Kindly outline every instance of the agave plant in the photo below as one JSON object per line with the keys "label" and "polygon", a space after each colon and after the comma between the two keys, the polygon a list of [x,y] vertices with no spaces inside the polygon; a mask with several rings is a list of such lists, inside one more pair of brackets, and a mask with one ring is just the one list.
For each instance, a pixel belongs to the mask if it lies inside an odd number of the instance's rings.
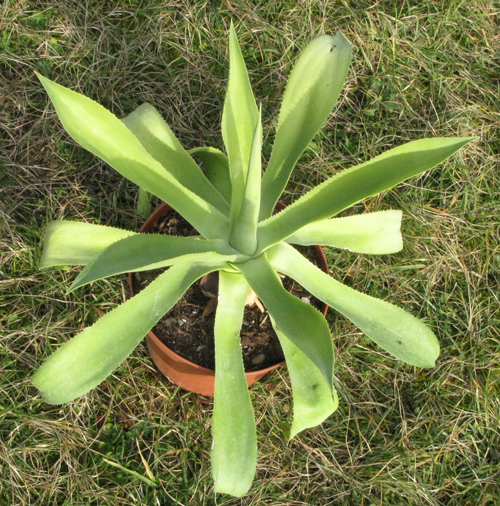
{"label": "agave plant", "polygon": [[[300,56],[288,80],[280,112],[272,154],[262,177],[262,114],[255,101],[235,31],[231,25],[229,44],[230,65],[229,80],[222,118],[222,134],[227,154],[207,146],[186,152],[156,109],[145,103],[122,121],[92,100],[39,76],[66,130],[79,143],[141,188],[168,203],[199,231],[200,237],[179,237],[139,234],[100,225],[54,220],[47,228],[41,266],[86,265],[69,290],[109,276],[162,267],[170,268],[138,294],[60,347],[37,371],[32,381],[48,403],[64,403],[83,395],[100,383],[127,358],[146,334],[196,280],[213,271],[220,271],[219,296],[215,324],[216,380],[212,431],[213,435],[212,466],[216,491],[242,496],[249,490],[255,473],[257,453],[255,421],[245,378],[239,336],[245,302],[252,288],[268,312],[283,349],[293,390],[293,420],[288,437],[321,423],[336,410],[338,399],[333,385],[334,349],[328,324],[320,311],[284,290],[279,273],[292,277],[318,298],[351,320],[371,339],[396,358],[416,367],[434,367],[440,344],[428,326],[398,307],[355,291],[320,271],[292,246],[316,244],[370,254],[389,254],[402,249],[401,211],[395,210],[338,218],[333,217],[350,206],[440,164],[473,138],[432,138],[410,142],[329,178],[278,214],[272,212],[296,162],[327,119],[341,91],[351,58],[351,45],[341,33],[315,38]],[[193,153],[203,161],[204,172],[193,159]]]}

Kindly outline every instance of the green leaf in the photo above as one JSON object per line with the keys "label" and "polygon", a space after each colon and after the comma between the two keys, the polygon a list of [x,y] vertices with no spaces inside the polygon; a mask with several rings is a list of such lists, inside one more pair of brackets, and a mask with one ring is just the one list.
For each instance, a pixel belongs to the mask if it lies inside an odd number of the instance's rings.
{"label": "green leaf", "polygon": [[244,307],[249,287],[242,274],[219,271],[219,299],[215,321],[215,354],[216,360],[215,393],[212,432],[213,436],[212,463],[212,472],[215,483],[215,491],[241,497],[247,493],[251,486],[256,471],[257,444],[255,420],[245,375],[239,333],[242,324]]}
{"label": "green leaf", "polygon": [[322,183],[278,214],[259,224],[258,241],[260,251],[289,237],[302,227],[313,222],[334,216],[343,210],[364,199],[388,189],[401,182],[434,167],[451,156],[462,147],[471,142],[475,138],[433,138],[413,141],[388,151],[367,162],[348,169]]}
{"label": "green leaf", "polygon": [[137,295],[105,315],[93,325],[64,344],[41,366],[32,379],[34,386],[39,389],[44,400],[51,404],[58,404],[70,401],[85,394],[100,383],[127,358],[146,334],[155,324],[180,298],[192,283],[207,273],[227,265],[216,262],[199,263],[185,262],[172,267],[160,276]]}
{"label": "green leaf", "polygon": [[150,216],[151,212],[151,203],[152,193],[148,192],[142,188],[139,188],[138,193],[138,198],[136,208],[136,213],[140,216],[146,219]]}
{"label": "green leaf", "polygon": [[386,254],[398,252],[403,249],[403,242],[400,230],[401,226],[402,212],[395,210],[384,211],[318,221],[305,226],[300,229],[285,241],[289,243],[301,245],[320,245],[346,249],[353,252],[371,254]]}
{"label": "green leaf", "polygon": [[351,45],[339,31],[334,37],[322,36],[314,39],[301,54],[292,71],[285,90],[272,154],[262,182],[263,193],[260,219],[263,220],[272,215],[276,203],[284,189],[298,159],[328,118],[341,92],[347,73],[351,57]]}
{"label": "green leaf", "polygon": [[225,215],[229,217],[229,205],[219,192],[212,185],[192,158],[179,142],[168,125],[154,107],[148,103],[144,103],[122,121],[135,136],[151,156],[157,161],[186,188],[210,204]]}
{"label": "green leaf", "polygon": [[65,88],[39,75],[38,76],[53,103],[64,127],[75,140],[88,150],[102,159],[129,180],[168,203],[188,221],[205,237],[210,239],[227,237],[229,226],[228,220],[212,206],[183,186],[157,161],[148,153],[139,141],[121,121],[103,107],[85,96]]}
{"label": "green leaf", "polygon": [[435,335],[423,322],[398,307],[383,301],[358,292],[333,279],[306,260],[299,252],[289,245],[282,243],[267,251],[272,267],[278,271],[293,278],[307,290],[351,320],[356,325],[371,339],[394,356],[408,364],[426,368],[434,367],[439,354],[439,344]]}
{"label": "green leaf", "polygon": [[58,266],[79,265],[85,265],[90,261],[100,252],[115,242],[127,237],[137,235],[132,232],[111,227],[87,223],[60,220],[49,222],[45,232],[44,247],[40,263],[40,269]]}
{"label": "green leaf", "polygon": [[261,160],[262,140],[261,110],[259,110],[259,118],[255,130],[245,188],[245,193],[241,208],[237,217],[231,224],[229,243],[235,248],[245,254],[252,255],[256,252],[257,246],[257,230],[260,205],[261,191],[261,180],[262,164]]}
{"label": "green leaf", "polygon": [[321,313],[311,305],[305,303],[284,289],[278,276],[269,263],[265,254],[258,257],[239,264],[231,264],[236,268],[241,271],[276,323],[278,329],[286,335],[316,366],[321,372],[330,388],[332,388],[334,356],[332,339],[327,322]]}
{"label": "green leaf", "polygon": [[[142,271],[167,267],[188,260],[195,262],[208,259],[223,261],[234,261],[239,258],[223,240],[207,240],[191,237],[180,237],[164,235],[138,234],[114,243],[95,257],[76,278],[69,291],[73,291],[77,288],[94,281],[122,273]],[[226,252],[226,255],[215,253],[215,251]]]}
{"label": "green leaf", "polygon": [[189,155],[194,155],[200,159],[202,163],[202,169],[207,178],[229,204],[231,201],[231,181],[229,167],[229,162],[227,157],[221,150],[211,147],[199,147],[188,151]]}
{"label": "green leaf", "polygon": [[336,391],[333,387],[333,392],[320,371],[312,361],[278,329],[273,319],[271,319],[283,350],[292,385],[293,401],[293,420],[288,438],[290,439],[303,430],[319,425],[338,408],[338,396]]}
{"label": "green leaf", "polygon": [[228,154],[232,188],[231,205],[231,224],[234,225],[242,205],[243,201],[252,145],[259,114],[250,84],[244,60],[238,42],[234,27],[231,22],[229,46],[230,64],[228,84],[222,119],[222,134],[225,146]]}

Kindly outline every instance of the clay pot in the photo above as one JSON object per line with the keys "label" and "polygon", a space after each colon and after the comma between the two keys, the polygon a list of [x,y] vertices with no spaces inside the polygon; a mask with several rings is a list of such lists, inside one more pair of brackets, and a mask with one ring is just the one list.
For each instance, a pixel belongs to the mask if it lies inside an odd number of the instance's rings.
{"label": "clay pot", "polygon": [[[151,356],[158,369],[167,377],[183,389],[209,397],[213,397],[215,384],[215,371],[200,366],[183,358],[165,345],[151,330],[146,337],[146,342]],[[173,209],[167,204],[163,204],[152,214],[139,231],[144,233],[149,232],[158,222],[162,218],[168,214]],[[251,386],[269,372],[285,363],[281,362],[267,368],[246,373],[247,385]],[[320,269],[328,273],[328,266],[326,258],[321,247],[315,245],[315,249]],[[133,296],[132,273],[129,273],[130,292]],[[283,210],[286,206],[280,202],[276,206],[277,210]],[[325,317],[329,306],[325,305],[324,313]]]}

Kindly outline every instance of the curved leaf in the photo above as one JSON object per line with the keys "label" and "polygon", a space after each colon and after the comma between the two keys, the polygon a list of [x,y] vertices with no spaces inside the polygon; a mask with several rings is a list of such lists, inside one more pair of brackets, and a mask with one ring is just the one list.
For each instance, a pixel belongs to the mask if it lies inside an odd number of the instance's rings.
{"label": "curved leaf", "polygon": [[287,438],[291,439],[301,431],[319,425],[337,409],[339,403],[336,389],[331,390],[321,372],[312,361],[278,329],[273,319],[271,319],[283,350],[291,381],[293,398],[293,421]]}
{"label": "curved leaf", "polygon": [[258,257],[239,264],[232,264],[237,270],[241,271],[276,323],[278,329],[286,335],[317,367],[321,372],[330,388],[332,388],[334,356],[332,339],[327,322],[323,316],[318,310],[302,301],[284,289],[278,276],[264,254]]}
{"label": "curved leaf", "polygon": [[413,141],[388,151],[367,162],[348,169],[329,179],[315,188],[278,214],[259,224],[258,239],[260,252],[290,236],[302,227],[313,222],[334,216],[343,210],[364,199],[388,189],[401,182],[434,167],[451,156],[462,147],[471,142],[475,138],[432,138]]}
{"label": "curved leaf", "polygon": [[215,491],[241,497],[247,493],[251,486],[256,469],[257,443],[255,421],[244,370],[239,332],[242,324],[244,307],[249,290],[249,286],[241,274],[219,271],[219,299],[215,321],[215,354],[216,362],[214,407],[212,428],[213,440],[213,447],[211,455],[213,476],[215,483]]}
{"label": "curved leaf", "polygon": [[207,178],[225,199],[229,204],[231,201],[231,180],[229,168],[229,162],[227,157],[221,150],[211,147],[200,147],[189,150],[188,153],[197,157],[201,160],[203,171]]}
{"label": "curved leaf", "polygon": [[71,136],[75,140],[88,150],[102,159],[129,180],[168,203],[188,221],[205,237],[210,239],[227,237],[229,223],[227,219],[212,206],[186,188],[146,151],[140,142],[124,124],[110,112],[94,101],[82,95],[57,84],[42,76],[37,74],[53,103],[64,127]]}
{"label": "curved leaf", "polygon": [[100,383],[126,359],[146,334],[155,324],[180,298],[191,284],[204,275],[225,265],[218,262],[196,263],[186,262],[172,267],[160,276],[137,295],[105,315],[93,325],[87,328],[60,347],[55,353],[51,355],[35,374],[32,380],[35,387],[39,389],[44,400],[51,404],[58,404],[70,401],[85,394]]}
{"label": "curved leaf", "polygon": [[170,128],[156,109],[148,103],[144,103],[128,116],[121,120],[135,136],[151,156],[156,160],[185,187],[213,206],[227,217],[229,214],[229,205],[209,181],[196,163],[178,141]]}
{"label": "curved leaf", "polygon": [[322,36],[311,41],[300,56],[291,73],[285,90],[272,154],[262,182],[262,202],[260,220],[265,219],[272,215],[275,205],[284,189],[297,160],[326,121],[340,95],[347,73],[351,57],[351,45],[339,31],[334,37]]}
{"label": "curved leaf", "polygon": [[115,242],[127,237],[137,235],[133,232],[119,229],[112,227],[94,224],[61,220],[49,222],[45,232],[44,247],[40,263],[40,268],[44,269],[49,267],[75,265],[85,265],[89,262],[100,252]]}
{"label": "curved leaf", "polygon": [[[204,240],[192,237],[180,237],[164,235],[138,234],[114,243],[95,257],[77,277],[70,288],[69,292],[88,283],[111,276],[129,272],[136,272],[167,267],[188,260],[195,262],[200,261],[205,261],[209,259],[222,261],[235,261],[239,257],[221,240]],[[216,251],[227,252],[227,255],[215,253]]]}
{"label": "curved leaf", "polygon": [[282,243],[269,250],[268,254],[272,266],[280,272],[293,278],[318,298],[338,311],[349,319],[382,348],[397,358],[411,365],[426,368],[434,367],[439,354],[439,344],[435,335],[424,323],[402,309],[386,302],[361,293],[346,286],[330,277],[305,259],[299,252],[289,245]]}
{"label": "curved leaf", "polygon": [[305,226],[300,229],[285,241],[291,244],[306,245],[320,245],[346,249],[353,252],[372,254],[387,254],[401,251],[403,247],[403,242],[400,230],[401,226],[402,212],[397,210],[384,211],[318,221]]}

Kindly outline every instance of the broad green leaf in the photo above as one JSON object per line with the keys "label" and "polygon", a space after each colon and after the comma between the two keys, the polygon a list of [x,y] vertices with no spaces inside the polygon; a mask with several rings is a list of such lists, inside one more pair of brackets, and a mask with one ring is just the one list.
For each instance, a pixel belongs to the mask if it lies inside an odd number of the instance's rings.
{"label": "broad green leaf", "polygon": [[136,213],[140,216],[146,219],[150,216],[151,212],[151,205],[152,193],[148,192],[142,188],[139,188],[138,192],[138,196],[136,208]]}
{"label": "broad green leaf", "polygon": [[241,208],[235,221],[231,222],[229,243],[238,250],[247,255],[253,255],[257,248],[257,230],[261,193],[261,180],[262,164],[261,160],[262,140],[261,110],[259,110],[259,118],[255,130],[245,188],[245,192]]}
{"label": "broad green leaf", "polygon": [[64,344],[53,354],[46,361],[35,374],[32,380],[35,387],[39,389],[44,400],[51,404],[58,404],[70,401],[85,394],[100,383],[126,359],[146,334],[156,323],[180,298],[191,284],[204,275],[227,265],[219,262],[196,263],[186,262],[172,267],[160,276],[137,295],[105,315],[98,321]]}
{"label": "broad green leaf", "polygon": [[229,205],[209,181],[196,163],[179,142],[168,125],[154,107],[148,103],[144,103],[122,121],[126,126],[136,137],[151,156],[156,160],[185,187],[210,204],[225,215],[229,217]]}
{"label": "broad green leaf", "polygon": [[427,368],[434,367],[439,354],[439,344],[435,335],[424,323],[402,309],[386,302],[361,293],[346,286],[330,277],[305,259],[299,252],[289,245],[282,243],[269,250],[268,255],[272,266],[278,271],[293,278],[305,288],[321,300],[344,315],[362,330],[365,334],[382,348],[397,358],[411,365]]}
{"label": "broad green leaf", "polygon": [[462,147],[471,142],[475,138],[431,138],[413,141],[388,151],[367,162],[348,169],[329,179],[315,188],[278,214],[259,224],[258,238],[259,252],[285,239],[307,224],[333,216],[363,199],[384,191],[409,178],[434,167],[451,156]]}
{"label": "broad green leaf", "polygon": [[[137,234],[114,243],[96,256],[76,278],[69,291],[94,281],[111,276],[129,272],[136,272],[167,267],[188,260],[195,262],[205,259],[210,259],[224,261],[234,261],[239,258],[223,240],[205,240],[193,237],[180,237],[164,235],[142,234]],[[216,251],[225,252],[227,255],[215,253]]]}
{"label": "broad green leaf", "polygon": [[102,159],[129,180],[168,203],[188,221],[205,237],[210,239],[227,237],[229,226],[228,220],[219,211],[179,183],[176,178],[167,172],[163,166],[148,153],[139,141],[121,121],[103,107],[90,99],[55,83],[38,74],[41,82],[52,100],[62,124],[72,138],[88,150]]}
{"label": "broad green leaf", "polygon": [[276,323],[278,329],[286,335],[316,366],[321,372],[330,388],[332,388],[334,357],[332,339],[327,322],[321,313],[311,305],[305,303],[284,289],[278,276],[269,263],[264,254],[256,258],[232,266],[241,271]]}
{"label": "broad green leaf", "polygon": [[328,118],[341,92],[347,73],[351,57],[351,45],[339,31],[334,37],[322,36],[314,39],[301,54],[291,73],[285,90],[272,154],[262,182],[262,202],[260,219],[263,220],[271,216],[278,200],[285,187],[296,162]]}
{"label": "broad green leaf", "polygon": [[275,321],[271,319],[283,350],[292,385],[293,403],[293,420],[288,437],[290,439],[303,430],[319,425],[338,408],[338,396],[335,389],[331,390],[321,372],[312,361],[277,328]]}
{"label": "broad green leaf", "polygon": [[401,226],[402,212],[397,210],[390,210],[359,215],[323,220],[304,226],[291,236],[286,239],[287,243],[302,245],[320,245],[346,249],[353,252],[371,254],[387,254],[401,251],[403,247],[403,242],[400,230]]}
{"label": "broad green leaf", "polygon": [[236,220],[243,201],[252,145],[259,114],[250,84],[244,60],[238,42],[234,27],[231,22],[229,46],[230,63],[228,83],[222,118],[222,134],[229,160],[232,191],[231,202],[231,224],[233,225]]}
{"label": "broad green leaf", "polygon": [[45,232],[44,247],[40,263],[40,269],[58,266],[85,265],[89,262],[100,252],[115,242],[127,237],[137,235],[132,232],[111,227],[94,224],[61,220],[49,222]]}
{"label": "broad green leaf", "polygon": [[215,394],[212,430],[213,438],[213,447],[211,455],[213,476],[215,483],[215,491],[241,497],[247,493],[251,486],[255,474],[257,454],[257,442],[255,421],[244,370],[239,332],[242,324],[244,307],[249,287],[242,274],[219,271],[219,299],[215,321]]}
{"label": "broad green leaf", "polygon": [[194,155],[200,159],[202,163],[202,169],[207,178],[229,204],[231,201],[231,180],[229,168],[229,162],[227,157],[221,150],[211,147],[199,147],[188,151],[189,155]]}

